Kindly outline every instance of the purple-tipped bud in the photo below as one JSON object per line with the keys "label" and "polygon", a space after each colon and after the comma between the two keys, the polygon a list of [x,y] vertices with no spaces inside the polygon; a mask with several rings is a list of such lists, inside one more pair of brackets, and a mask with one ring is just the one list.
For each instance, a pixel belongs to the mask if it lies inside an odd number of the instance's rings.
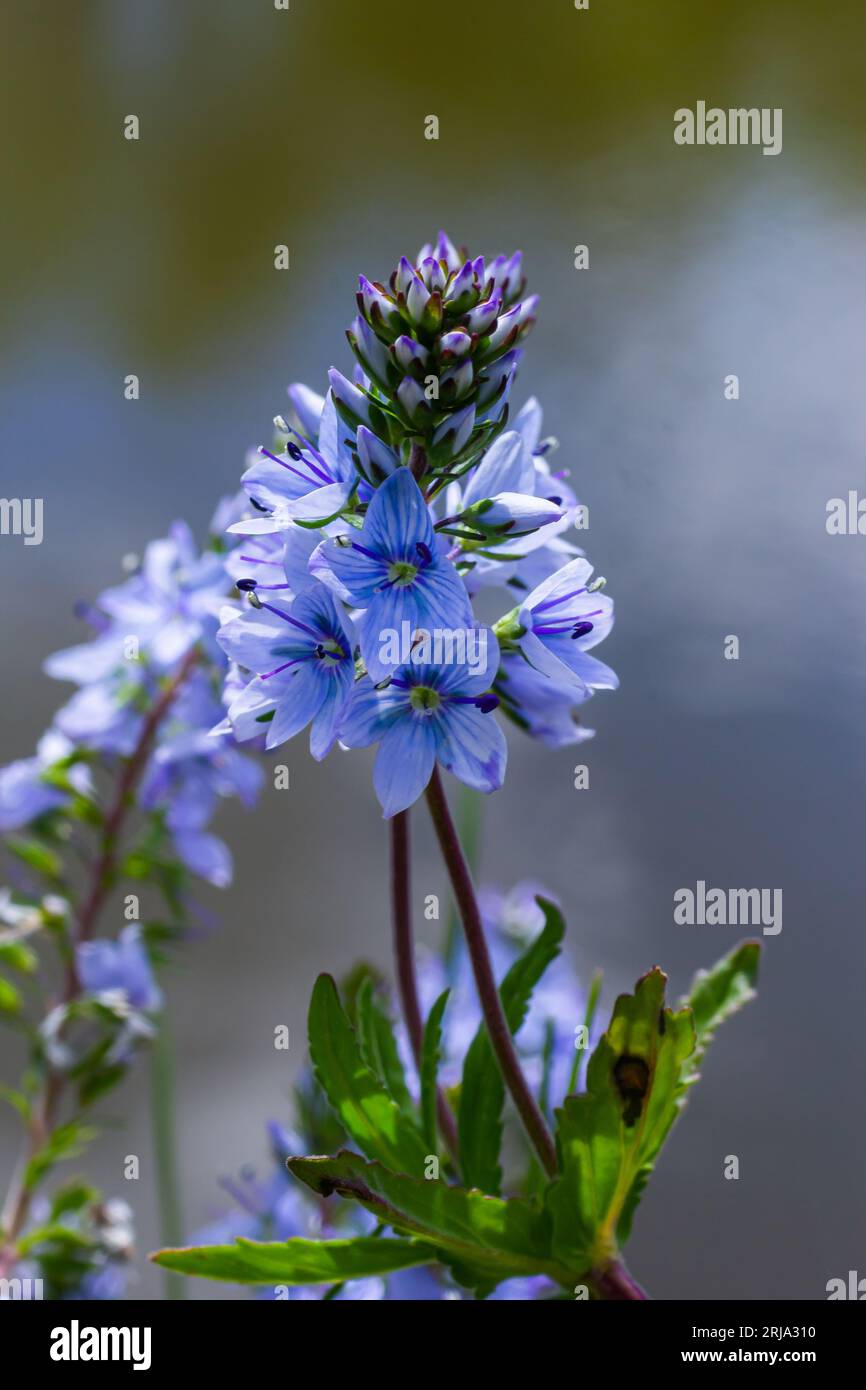
{"label": "purple-tipped bud", "polygon": [[436,244],[435,254],[440,261],[444,261],[449,272],[453,272],[460,267],[462,259],[459,252],[445,232],[440,230]]}
{"label": "purple-tipped bud", "polygon": [[364,426],[359,426],[357,433],[358,452],[365,472],[368,476],[375,478],[377,474],[387,476],[394,472],[399,463],[398,455],[381,440]]}
{"label": "purple-tipped bud", "polygon": [[484,351],[485,360],[509,347],[528,332],[535,321],[535,311],[540,300],[536,294],[515,305],[500,316],[496,325],[490,335],[488,344]]}
{"label": "purple-tipped bud", "polygon": [[371,425],[370,404],[366,396],[354,385],[345,378],[337,369],[331,368],[328,373],[330,386],[337,404],[350,414],[356,421]]}
{"label": "purple-tipped bud", "polygon": [[406,309],[413,323],[420,325],[430,297],[430,292],[418,272],[413,272],[413,277],[406,295]]}
{"label": "purple-tipped bud", "polygon": [[445,287],[447,276],[438,260],[432,257],[428,257],[419,265],[419,273],[431,292],[437,290],[442,291]]}
{"label": "purple-tipped bud", "polygon": [[359,279],[359,291],[356,298],[360,313],[380,336],[387,338],[391,336],[389,330],[399,326],[401,321],[395,302],[384,291],[381,287],[369,281],[365,276],[361,275]]}
{"label": "purple-tipped bud", "polygon": [[464,312],[470,308],[477,302],[479,285],[472,262],[467,261],[454,276],[448,287],[446,299],[450,310],[459,313]]}
{"label": "purple-tipped bud", "polygon": [[466,326],[469,332],[485,335],[495,324],[502,307],[502,294],[498,290],[493,293],[491,298],[480,304],[467,315]]}
{"label": "purple-tipped bud", "polygon": [[440,378],[440,397],[443,402],[449,403],[462,399],[472,388],[475,378],[474,366],[471,360],[465,360],[458,365],[443,373]]}
{"label": "purple-tipped bud", "polygon": [[408,335],[401,335],[393,344],[391,350],[393,355],[401,369],[405,372],[417,375],[423,372],[429,361],[429,351]]}
{"label": "purple-tipped bud", "polygon": [[504,393],[522,355],[522,349],[513,349],[501,357],[484,372],[485,379],[481,384],[477,398],[478,407],[489,406],[499,398]]}
{"label": "purple-tipped bud", "polygon": [[507,303],[513,302],[522,289],[524,282],[522,271],[522,252],[515,252],[510,259],[506,261],[497,277],[497,287],[501,288]]}
{"label": "purple-tipped bud", "polygon": [[397,391],[397,398],[406,415],[413,424],[419,424],[429,419],[432,407],[427,399],[421,386],[411,377],[406,377],[401,383]]}
{"label": "purple-tipped bud", "polygon": [[436,428],[432,442],[434,447],[447,446],[451,458],[459,454],[469,441],[475,422],[475,405],[470,405],[453,413]]}
{"label": "purple-tipped bud", "polygon": [[388,371],[391,361],[388,350],[371,328],[364,318],[359,315],[354,320],[347,334],[350,345],[364,368],[374,377],[386,384],[388,377]]}
{"label": "purple-tipped bud", "polygon": [[471,352],[473,344],[472,336],[464,329],[456,329],[443,334],[438,341],[439,360],[444,364],[456,361],[466,356]]}
{"label": "purple-tipped bud", "polygon": [[415,274],[414,268],[409,260],[403,255],[391,278],[391,285],[395,294],[404,298],[407,294]]}

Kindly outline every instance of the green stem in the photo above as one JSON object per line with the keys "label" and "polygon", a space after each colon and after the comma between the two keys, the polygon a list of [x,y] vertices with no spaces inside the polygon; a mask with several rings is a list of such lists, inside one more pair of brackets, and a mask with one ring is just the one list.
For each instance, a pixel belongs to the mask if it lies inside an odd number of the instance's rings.
{"label": "green stem", "polygon": [[[184,1234],[177,1173],[174,1114],[174,1048],[165,1010],[161,1018],[151,1057],[151,1108],[156,1190],[159,1210],[161,1242],[163,1246],[177,1247],[183,1243]],[[186,1298],[186,1282],[181,1276],[166,1271],[165,1280],[165,1294],[168,1301]]]}
{"label": "green stem", "polygon": [[491,962],[472,880],[450,812],[438,771],[435,767],[426,794],[431,816],[461,916],[481,1007],[492,1046],[505,1082],[531,1142],[548,1176],[553,1177],[558,1170],[555,1145],[544,1118],[524,1076],[503,1009]]}

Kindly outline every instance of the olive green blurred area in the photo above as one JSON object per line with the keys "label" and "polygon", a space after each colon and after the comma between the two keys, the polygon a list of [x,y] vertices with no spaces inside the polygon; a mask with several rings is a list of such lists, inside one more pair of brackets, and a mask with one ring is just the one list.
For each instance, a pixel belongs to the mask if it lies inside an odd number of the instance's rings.
{"label": "olive green blurred area", "polygon": [[[638,1214],[628,1263],[656,1297],[815,1299],[864,1259],[866,1133],[862,1101],[863,825],[866,537],[827,535],[826,501],[865,487],[864,4],[777,0],[594,0],[581,12],[568,0],[402,0],[233,0],[8,0],[0,9],[0,188],[0,456],[2,496],[44,497],[45,540],[38,548],[0,537],[1,762],[28,755],[67,690],[39,674],[45,655],[82,637],[72,606],[118,579],[121,561],[182,515],[202,535],[218,499],[236,488],[246,448],[266,440],[291,380],[323,390],[328,366],[350,369],[346,338],[359,271],[378,279],[442,228],[476,255],[523,249],[530,287],[542,300],[513,401],[536,394],[591,523],[584,544],[617,603],[617,626],[601,654],[621,674],[621,690],[592,700],[593,743],[554,753],[511,735],[507,786],[485,806],[482,876],[502,886],[531,877],[560,898],[570,924],[568,947],[583,981],[604,967],[603,1010],[655,962],[669,970],[673,995],[734,943],[735,929],[675,926],[672,895],[682,885],[783,888],[784,930],[766,944],[760,999],[723,1030]],[[226,1206],[217,1181],[249,1162],[263,1171],[267,1118],[287,1119],[291,1077],[305,1061],[305,1008],[316,971],[344,972],[361,955],[390,970],[384,827],[370,788],[370,756],[334,754],[318,767],[299,738],[280,752],[292,773],[289,793],[267,789],[257,813],[228,809],[218,825],[236,856],[233,888],[201,897],[219,923],[187,947],[166,980],[177,1047],[178,1143],[188,1230]],[[113,1103],[114,1123],[93,1151],[94,1178],[134,1204],[141,1248],[132,1296],[159,1298],[162,1284],[143,1256],[159,1243],[145,1067]],[[676,146],[674,111],[697,105],[783,109],[783,149]],[[437,938],[420,905],[446,887],[421,810],[415,815],[417,931],[427,947]],[[11,1112],[0,1116],[0,1175],[7,1174],[17,1147]],[[126,1153],[144,1158],[136,1190],[120,1176]],[[291,1028],[289,1060],[271,1044],[276,1024]],[[725,635],[740,636],[740,662],[722,659]],[[590,791],[574,791],[576,762],[590,766]],[[195,1297],[235,1297],[235,1290],[197,1285]],[[290,270],[274,269],[274,246],[289,246]],[[140,400],[122,397],[128,373],[141,380]],[[729,1154],[740,1157],[740,1180],[722,1178]],[[740,400],[725,400],[724,378],[739,376]],[[589,270],[574,269],[575,246],[589,247]],[[140,139],[124,139],[126,116],[139,117]],[[424,139],[428,116],[439,118],[439,140]]]}
{"label": "olive green blurred area", "polygon": [[[293,0],[287,13],[262,0],[111,1],[3,6],[4,187],[7,209],[2,232],[5,350],[14,350],[13,311],[32,294],[49,297],[71,281],[100,272],[87,298],[102,320],[107,343],[127,344],[132,322],[141,365],[173,367],[238,318],[263,309],[276,292],[263,247],[286,240],[300,269],[312,252],[340,251],[377,223],[375,203],[384,198],[392,216],[391,236],[379,229],[383,272],[420,216],[419,198],[461,218],[461,235],[490,236],[482,214],[488,199],[522,204],[528,178],[549,180],[565,206],[580,207],[580,166],[591,165],[596,187],[623,152],[670,145],[671,111],[703,94],[710,104],[769,104],[785,108],[788,149],[796,143],[798,163],[844,192],[862,166],[864,106],[862,5],[791,0],[719,3],[595,3],[579,13],[568,0],[484,3]],[[656,196],[687,214],[695,189],[690,179],[674,191],[660,178]],[[139,114],[143,137],[133,150],[120,136],[126,112]],[[441,140],[424,144],[421,123],[428,112],[441,117]],[[292,293],[296,311],[321,289],[308,283]],[[731,173],[725,150],[716,164]],[[718,174],[707,161],[702,179]]]}

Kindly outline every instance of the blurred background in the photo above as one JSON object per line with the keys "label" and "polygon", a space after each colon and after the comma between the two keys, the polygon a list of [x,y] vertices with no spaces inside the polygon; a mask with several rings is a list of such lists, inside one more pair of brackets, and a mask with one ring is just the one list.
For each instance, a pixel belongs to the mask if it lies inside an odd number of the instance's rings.
{"label": "blurred background", "polygon": [[[266,0],[35,0],[2,7],[2,148],[0,453],[3,495],[44,497],[45,543],[0,537],[1,762],[29,754],[66,690],[39,674],[44,655],[80,637],[72,604],[120,577],[120,560],[183,515],[202,536],[219,495],[234,490],[247,446],[263,441],[293,379],[323,390],[328,366],[350,367],[345,339],[359,270],[378,279],[442,227],[476,254],[521,249],[542,306],[514,402],[536,393],[591,519],[585,547],[617,603],[617,626],[602,655],[621,673],[622,690],[592,702],[596,740],[579,751],[548,752],[514,736],[507,788],[485,806],[483,879],[503,886],[531,876],[562,898],[570,924],[568,945],[583,975],[605,968],[603,1007],[654,962],[669,970],[674,995],[743,934],[735,928],[674,926],[673,891],[695,883],[784,889],[784,931],[766,941],[760,999],[723,1031],[638,1214],[628,1263],[655,1297],[820,1299],[828,1278],[866,1269],[862,1009],[864,972],[863,719],[866,537],[827,535],[826,501],[866,486],[864,463],[864,9],[857,3],[594,0],[581,12],[569,1],[293,0],[285,13]],[[236,852],[234,888],[209,898],[220,925],[185,951],[167,982],[178,1054],[178,1137],[186,1224],[191,1231],[221,1206],[219,1175],[265,1160],[264,1120],[287,1117],[292,1071],[303,1063],[308,990],[319,969],[341,973],[361,954],[389,970],[385,837],[364,753],[312,765],[300,738],[283,750],[293,790],[267,793],[255,815],[232,810],[219,825]],[[134,1205],[142,1255],[133,1297],[160,1297],[160,1280],[143,1255],[160,1243],[152,1184],[122,1182],[122,1155],[151,1153],[145,1068],[108,1109],[125,1118],[91,1152],[95,1179]],[[772,159],[755,147],[675,147],[673,111],[696,104],[784,108],[784,150]],[[421,813],[416,816],[418,935],[433,941],[420,904],[445,884]],[[10,1110],[0,1118],[0,1173],[9,1173],[15,1139]],[[271,1043],[276,1023],[291,1027],[289,1059]],[[575,762],[589,763],[591,790],[573,790]],[[291,270],[273,270],[274,244],[290,246]],[[123,400],[126,374],[140,376],[141,400]],[[723,660],[725,635],[740,636],[740,661]],[[196,1298],[234,1297],[234,1291],[198,1283]],[[139,142],[122,138],[125,115],[140,117]],[[740,1181],[722,1178],[727,1154],[740,1156]],[[589,246],[590,269],[574,270],[574,245]],[[423,139],[427,114],[440,117],[439,142]],[[740,400],[724,399],[727,374],[740,376]]]}

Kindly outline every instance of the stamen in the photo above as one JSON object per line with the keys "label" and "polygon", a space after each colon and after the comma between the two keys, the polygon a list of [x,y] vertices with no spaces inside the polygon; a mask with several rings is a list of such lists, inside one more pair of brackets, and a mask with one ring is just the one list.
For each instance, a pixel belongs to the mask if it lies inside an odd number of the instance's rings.
{"label": "stamen", "polygon": [[310,459],[306,458],[296,446],[291,443],[287,445],[287,450],[296,461],[303,462],[311,471],[315,475],[312,478],[278,457],[262,446],[258,451],[263,455],[294,474],[307,484],[314,484],[318,482],[324,484],[329,484],[333,480],[321,471]]}
{"label": "stamen", "polygon": [[365,557],[378,563],[382,563],[382,557],[378,556],[355,541],[350,542],[351,547],[364,555]]}
{"label": "stamen", "polygon": [[450,697],[450,702],[460,704],[471,705],[477,708],[483,713],[487,714],[496,709],[500,703],[499,697],[491,693],[486,693],[478,697],[454,695]]}
{"label": "stamen", "polygon": [[261,607],[268,610],[278,617],[302,631],[303,631],[317,642],[321,641],[321,634],[299,620],[268,603],[261,603]]}
{"label": "stamen", "polygon": [[554,599],[550,599],[536,606],[533,610],[534,613],[539,613],[555,607],[568,600],[586,592],[585,586],[564,594]]}
{"label": "stamen", "polygon": [[283,565],[281,561],[265,559],[250,555],[241,554],[238,558],[244,562],[259,565],[266,565],[276,567],[282,569]]}
{"label": "stamen", "polygon": [[262,675],[260,679],[264,680],[268,679],[291,667],[296,665],[305,660],[310,660],[309,656],[296,658],[281,665],[269,672]]}

